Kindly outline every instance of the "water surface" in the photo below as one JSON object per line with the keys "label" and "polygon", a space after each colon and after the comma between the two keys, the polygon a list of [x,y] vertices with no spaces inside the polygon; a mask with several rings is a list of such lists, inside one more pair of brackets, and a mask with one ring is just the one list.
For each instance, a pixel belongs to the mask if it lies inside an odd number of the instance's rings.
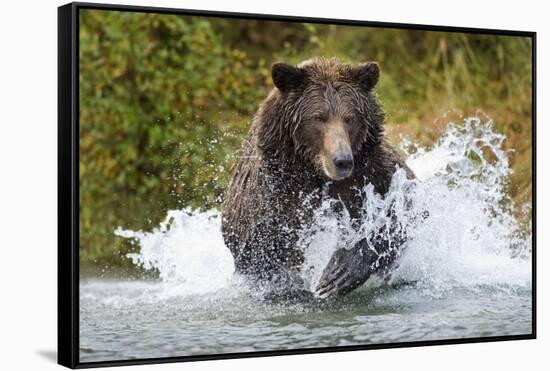
{"label": "water surface", "polygon": [[336,303],[327,304],[315,303],[286,305],[266,304],[244,292],[228,288],[208,295],[164,296],[161,283],[141,281],[126,282],[91,279],[81,283],[80,350],[81,362],[92,361],[178,356],[352,345],[526,334],[531,333],[531,293],[528,287],[507,288],[480,287],[474,292],[467,290],[456,290],[438,298],[428,297],[419,293],[414,286],[397,288],[389,287],[365,288]]}

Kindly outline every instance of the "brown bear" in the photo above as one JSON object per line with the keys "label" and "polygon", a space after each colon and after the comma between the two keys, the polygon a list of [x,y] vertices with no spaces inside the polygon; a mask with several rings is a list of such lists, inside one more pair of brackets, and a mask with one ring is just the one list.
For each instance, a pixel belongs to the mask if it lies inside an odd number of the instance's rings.
{"label": "brown bear", "polygon": [[[384,115],[373,90],[379,78],[379,66],[372,62],[356,65],[346,64],[335,59],[315,58],[294,66],[279,62],[272,65],[272,77],[275,87],[261,105],[255,115],[232,172],[232,180],[225,197],[222,219],[222,230],[225,243],[234,257],[236,272],[258,282],[273,284],[280,290],[301,290],[303,284],[298,275],[304,261],[304,246],[298,246],[301,231],[311,225],[314,212],[324,194],[336,200],[342,212],[347,212],[352,219],[359,218],[364,195],[360,190],[370,183],[380,195],[386,194],[397,168],[405,169],[408,179],[415,176],[383,136]],[[400,251],[388,247],[397,243],[384,238],[368,240],[363,239],[353,246],[345,246],[336,251],[324,270],[316,290],[317,297],[327,297],[346,294],[363,284],[371,275],[391,266]]]}

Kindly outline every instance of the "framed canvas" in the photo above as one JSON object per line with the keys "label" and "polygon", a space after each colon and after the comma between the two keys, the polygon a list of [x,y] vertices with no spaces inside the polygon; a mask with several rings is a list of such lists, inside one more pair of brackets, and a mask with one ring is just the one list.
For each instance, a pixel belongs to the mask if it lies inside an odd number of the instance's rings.
{"label": "framed canvas", "polygon": [[536,36],[535,32],[469,28],[80,3],[70,3],[58,9],[58,226],[58,358],[61,365],[75,368],[511,340],[536,338],[535,156]]}

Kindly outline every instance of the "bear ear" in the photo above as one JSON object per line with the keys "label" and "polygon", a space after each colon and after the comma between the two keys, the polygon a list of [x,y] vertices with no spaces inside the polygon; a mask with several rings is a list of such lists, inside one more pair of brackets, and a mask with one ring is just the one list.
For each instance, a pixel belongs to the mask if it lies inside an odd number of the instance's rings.
{"label": "bear ear", "polygon": [[272,77],[274,85],[282,92],[287,92],[291,90],[299,87],[302,83],[304,79],[304,75],[302,70],[298,67],[293,66],[282,62],[277,62],[272,65]]}
{"label": "bear ear", "polygon": [[370,91],[377,83],[379,79],[380,73],[379,65],[375,62],[368,62],[360,65],[355,68],[354,78],[358,82],[361,87],[367,91]]}

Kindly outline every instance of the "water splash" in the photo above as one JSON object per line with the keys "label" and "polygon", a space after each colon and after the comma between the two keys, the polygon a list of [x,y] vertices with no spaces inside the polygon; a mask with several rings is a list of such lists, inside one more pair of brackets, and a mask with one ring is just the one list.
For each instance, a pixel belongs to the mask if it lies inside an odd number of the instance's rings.
{"label": "water splash", "polygon": [[[342,245],[353,246],[353,242],[365,237],[371,239],[383,231],[389,233],[393,222],[384,216],[389,208],[393,208],[401,229],[409,237],[397,267],[389,282],[415,282],[419,292],[434,297],[445,295],[458,288],[476,290],[482,287],[513,291],[515,287],[529,287],[531,277],[530,248],[530,227],[521,226],[515,218],[515,205],[506,192],[507,180],[511,171],[506,152],[502,146],[505,137],[494,132],[491,121],[484,123],[477,118],[469,118],[460,124],[450,123],[441,138],[430,148],[418,147],[407,141],[402,142],[402,148],[407,154],[407,165],[417,174],[418,180],[409,180],[401,169],[395,173],[389,192],[384,198],[376,194],[371,184],[361,191],[366,195],[360,228],[352,227],[349,218],[331,215],[330,199],[316,212],[315,234],[304,230],[302,242],[308,246],[305,252],[306,259],[302,275],[313,289],[333,251]],[[158,270],[168,292],[179,295],[204,294],[223,289],[234,282],[234,267],[231,255],[224,245],[220,229],[221,223],[218,211],[199,212],[186,209],[170,211],[159,227],[150,232],[117,230],[116,235],[137,241],[141,247],[139,253],[129,255],[133,262],[146,268]],[[427,210],[430,217],[421,217]]]}
{"label": "water splash", "polygon": [[408,157],[407,163],[415,172],[420,180],[415,191],[414,209],[418,213],[423,207],[430,211],[429,221],[415,224],[408,231],[412,237],[393,279],[417,281],[432,294],[442,294],[460,286],[474,289],[481,285],[503,288],[530,285],[531,275],[531,239],[530,226],[524,227],[515,219],[515,206],[507,191],[507,181],[511,172],[506,152],[502,147],[505,137],[494,132],[491,121],[483,123],[477,118],[470,118],[460,125],[451,123],[439,141],[431,149],[419,148],[416,153]]}
{"label": "water splash", "polygon": [[232,279],[234,268],[233,258],[229,250],[225,247],[221,233],[221,221],[217,211],[213,210],[205,212],[193,212],[190,208],[181,210],[171,210],[159,227],[150,232],[123,230],[119,228],[114,232],[119,236],[139,241],[140,249],[139,253],[128,254],[134,263],[148,270],[156,269],[167,289],[178,293],[193,294],[213,292],[226,287]]}

